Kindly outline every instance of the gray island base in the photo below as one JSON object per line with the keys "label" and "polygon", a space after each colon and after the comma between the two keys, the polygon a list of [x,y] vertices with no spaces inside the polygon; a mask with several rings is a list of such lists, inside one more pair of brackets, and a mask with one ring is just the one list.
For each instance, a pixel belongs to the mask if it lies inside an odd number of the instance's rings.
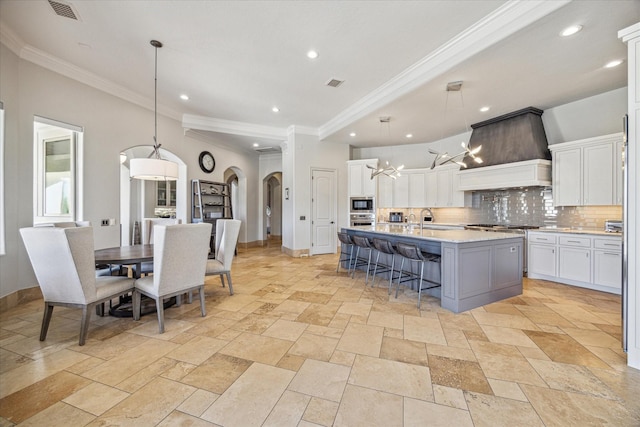
{"label": "gray island base", "polygon": [[[441,307],[457,313],[469,310],[491,303],[522,294],[523,248],[523,237],[515,234],[469,230],[446,230],[422,229],[410,226],[379,225],[375,226],[342,228],[348,235],[361,235],[372,239],[376,237],[389,240],[395,245],[398,241],[414,244],[426,252],[441,255],[440,272],[425,267],[425,278],[432,280],[441,280],[441,287],[427,290],[422,292],[441,299]],[[390,255],[380,254],[380,261],[390,265]],[[418,280],[401,284],[417,290]],[[396,267],[400,265],[399,255],[396,255]],[[343,266],[347,268],[346,261]]]}

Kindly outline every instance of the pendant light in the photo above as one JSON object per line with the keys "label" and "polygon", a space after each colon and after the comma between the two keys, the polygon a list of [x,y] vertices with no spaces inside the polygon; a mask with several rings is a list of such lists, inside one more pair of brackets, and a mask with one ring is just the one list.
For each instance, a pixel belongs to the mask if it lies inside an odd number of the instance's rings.
{"label": "pendant light", "polygon": [[129,163],[130,175],[131,179],[161,181],[174,181],[178,179],[178,167],[177,163],[167,160],[161,158],[159,150],[161,146],[157,141],[157,50],[163,46],[161,42],[151,39],[150,43],[155,49],[155,66],[154,89],[154,141],[153,150],[147,158],[137,158],[131,159]]}
{"label": "pendant light", "polygon": [[[393,179],[397,179],[401,175],[400,172],[404,167],[404,165],[400,165],[399,167],[395,167],[386,160],[385,166],[378,168],[372,165],[366,165],[367,168],[371,169],[371,175],[370,179],[373,180],[376,176],[380,175],[384,175],[389,177]],[[391,140],[390,125],[391,117],[387,116],[380,116],[379,121],[382,130],[382,124],[386,123],[387,127],[387,131],[389,139]]]}
{"label": "pendant light", "polygon": [[[434,169],[435,167],[449,163],[454,163],[464,168],[467,167],[466,163],[461,159],[466,156],[469,157],[478,164],[483,162],[482,158],[477,155],[480,151],[482,146],[480,145],[472,149],[469,145],[470,144],[463,141],[461,144],[463,151],[455,155],[451,156],[446,152],[442,153],[430,148],[427,151],[435,156],[429,169]],[[464,114],[464,100],[462,90],[463,81],[456,81],[448,83],[446,88],[447,94],[445,105],[443,124],[445,123],[449,97],[449,92],[459,92],[461,101],[465,125],[465,130],[468,131],[468,126],[466,118]]]}

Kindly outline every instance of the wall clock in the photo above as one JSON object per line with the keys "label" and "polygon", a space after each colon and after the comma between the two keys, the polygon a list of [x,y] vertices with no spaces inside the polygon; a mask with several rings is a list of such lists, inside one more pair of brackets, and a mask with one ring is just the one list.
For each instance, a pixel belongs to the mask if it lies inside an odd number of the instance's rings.
{"label": "wall clock", "polygon": [[199,164],[201,169],[206,173],[212,173],[215,168],[215,160],[213,156],[210,152],[206,151],[204,151],[200,153],[199,158]]}

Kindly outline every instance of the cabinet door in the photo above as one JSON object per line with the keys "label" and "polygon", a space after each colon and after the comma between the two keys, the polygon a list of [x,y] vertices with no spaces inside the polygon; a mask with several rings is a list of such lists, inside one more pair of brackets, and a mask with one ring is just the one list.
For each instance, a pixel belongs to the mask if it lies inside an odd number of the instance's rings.
{"label": "cabinet door", "polygon": [[621,290],[622,276],[622,257],[620,252],[605,251],[599,250],[594,250],[594,277],[593,284],[611,287]]}
{"label": "cabinet door", "polygon": [[377,178],[378,182],[377,208],[389,208],[393,207],[393,179],[386,177],[379,177]]}
{"label": "cabinet door", "polygon": [[375,178],[371,179],[370,169],[367,168],[365,164],[361,166],[362,180],[362,190],[363,196],[371,197],[375,197],[376,193],[377,185],[378,180]]}
{"label": "cabinet door", "polygon": [[452,192],[450,200],[451,200],[451,207],[467,207],[471,206],[471,192],[465,192],[459,190],[459,183],[458,170],[456,169],[450,172],[450,175]]}
{"label": "cabinet door", "polygon": [[614,205],[614,169],[613,144],[609,143],[583,147],[583,205]]}
{"label": "cabinet door", "polygon": [[556,151],[553,156],[553,191],[554,205],[559,206],[577,206],[582,204],[581,191],[582,186],[581,169],[581,148],[560,151]]}
{"label": "cabinet door", "polygon": [[430,171],[425,173],[425,207],[437,207],[437,171]]}
{"label": "cabinet door", "polygon": [[437,207],[447,207],[451,206],[451,198],[453,189],[452,185],[451,176],[450,170],[438,170],[437,173]]}
{"label": "cabinet door", "polygon": [[567,247],[561,246],[559,248],[558,261],[558,277],[573,280],[590,283],[591,281],[591,268],[590,249],[586,249],[574,247]]}
{"label": "cabinet door", "polygon": [[407,174],[403,174],[393,181],[393,208],[403,208],[408,207],[409,203],[409,180]]}
{"label": "cabinet door", "polygon": [[555,245],[546,245],[530,244],[528,254],[528,272],[549,276],[556,276],[556,260]]}
{"label": "cabinet door", "polygon": [[408,175],[409,184],[408,206],[413,208],[414,207],[420,207],[420,208],[425,206],[425,172],[413,172]]}
{"label": "cabinet door", "polygon": [[363,189],[363,171],[362,173],[363,165],[361,164],[349,164],[349,173],[348,177],[349,181],[349,197],[360,196],[364,196]]}

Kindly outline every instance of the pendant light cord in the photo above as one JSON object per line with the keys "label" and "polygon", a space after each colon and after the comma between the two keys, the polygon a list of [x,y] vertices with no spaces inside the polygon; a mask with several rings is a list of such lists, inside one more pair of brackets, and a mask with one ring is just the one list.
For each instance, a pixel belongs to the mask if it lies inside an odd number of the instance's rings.
{"label": "pendant light cord", "polygon": [[158,48],[163,47],[162,43],[156,40],[151,40],[150,44],[155,47],[155,53],[154,76],[154,138],[154,151],[152,152],[152,156],[155,152],[155,158],[161,159],[159,151],[160,145],[157,141],[157,79],[158,57]]}

